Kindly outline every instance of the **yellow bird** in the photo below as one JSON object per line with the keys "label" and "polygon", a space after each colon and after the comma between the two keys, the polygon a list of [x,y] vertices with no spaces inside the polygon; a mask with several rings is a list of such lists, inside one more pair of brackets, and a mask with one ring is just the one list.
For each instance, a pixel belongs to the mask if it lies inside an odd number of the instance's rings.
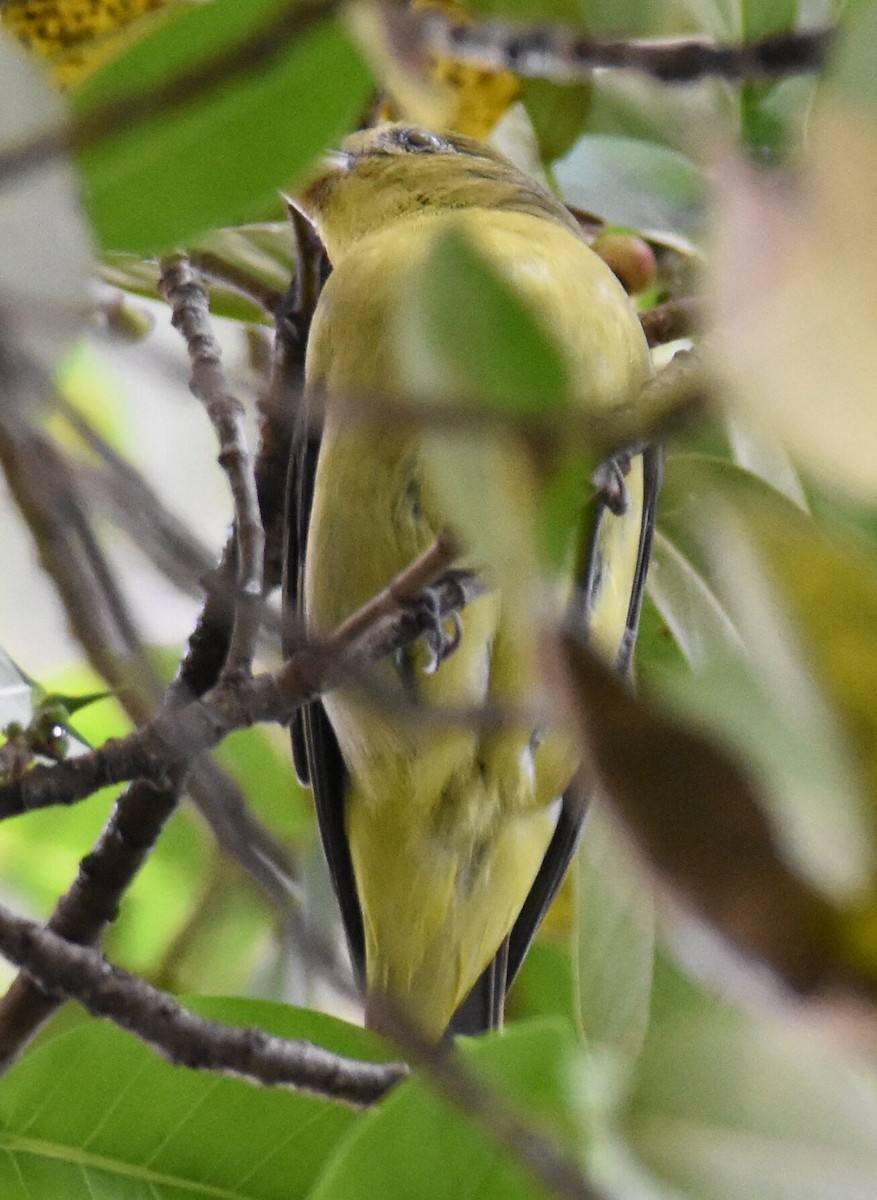
{"label": "yellow bird", "polygon": [[[340,686],[301,714],[292,732],[297,770],[314,789],[319,825],[355,969],[369,998],[388,996],[432,1039],[451,1031],[473,1033],[500,1025],[504,995],[562,878],[578,840],[585,805],[575,791],[576,753],[564,733],[534,727],[470,728],[415,719],[417,707],[510,704],[531,712],[543,690],[533,629],[525,626],[522,612],[495,588],[462,611],[460,643],[432,674],[424,671],[425,649],[419,645],[376,666],[382,685],[395,687],[415,708],[410,718],[352,686]],[[287,593],[312,630],[327,631],[382,588],[449,525],[424,466],[418,434],[364,421],[350,422],[331,398],[411,397],[399,352],[399,304],[437,239],[450,229],[462,234],[535,313],[566,359],[574,401],[586,413],[627,404],[650,374],[649,353],[634,308],[609,268],[589,249],[564,205],[495,151],[467,137],[396,124],[354,134],[329,158],[298,201],[324,242],[333,269],[316,308],[307,351],[306,387],[328,402],[321,436],[301,430],[290,476]],[[622,493],[582,507],[588,515],[573,603],[599,652],[628,669],[640,610],[660,468],[657,453],[628,455],[618,466]]]}

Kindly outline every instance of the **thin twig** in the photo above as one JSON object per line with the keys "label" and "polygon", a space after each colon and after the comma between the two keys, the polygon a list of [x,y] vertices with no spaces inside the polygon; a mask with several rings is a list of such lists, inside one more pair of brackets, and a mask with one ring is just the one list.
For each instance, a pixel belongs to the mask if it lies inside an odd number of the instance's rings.
{"label": "thin twig", "polygon": [[72,630],[93,667],[123,699],[135,722],[147,718],[160,692],[143,657],[136,624],[92,528],[77,485],[73,469],[51,439],[10,410],[0,425],[0,461],[16,504],[31,533],[41,561],[56,587]]}
{"label": "thin twig", "polygon": [[186,258],[181,256],[162,261],[160,287],[172,309],[174,327],[180,331],[187,345],[192,369],[190,381],[191,391],[204,405],[219,442],[219,462],[228,477],[234,505],[237,554],[237,592],[234,626],[223,676],[228,679],[250,674],[259,628],[262,604],[264,533],[261,522],[252,458],[247,447],[243,406],[229,389],[221,363],[221,350],[212,330],[207,292]]}
{"label": "thin twig", "polygon": [[634,445],[653,440],[662,440],[669,430],[709,401],[714,391],[709,373],[698,354],[681,351],[660,373],[650,378],[630,398],[611,407],[594,412],[571,404],[551,409],[511,410],[438,395],[416,404],[406,397],[381,393],[332,393],[331,398],[312,390],[308,398],[314,419],[319,420],[329,401],[348,427],[361,426],[409,431],[438,430],[465,438],[478,431],[514,435],[538,447],[578,445],[583,454],[590,452],[595,465]]}
{"label": "thin twig", "polygon": [[[0,457],[43,557],[68,611],[68,618],[99,672],[108,679],[131,715],[142,721],[148,714],[147,702],[121,672],[126,659],[140,660],[140,647],[126,626],[124,642],[107,616],[99,583],[80,561],[77,535],[69,527],[70,514],[79,504],[71,489],[73,474],[53,443],[27,425],[22,414],[28,410],[24,399],[17,403],[20,392],[38,385],[28,365],[6,359],[1,364],[6,399],[0,431]],[[76,881],[56,906],[48,928],[70,940],[85,943],[96,942],[116,915],[121,898],[149,854],[164,825],[178,803],[185,770],[171,769],[160,782],[137,782],[118,799],[112,818],[91,853],[82,860]],[[278,874],[295,870],[288,855],[246,809],[237,787],[212,764],[197,766],[190,776],[193,796],[217,834],[220,843],[258,883],[276,906],[289,905],[289,896],[277,885]],[[0,1004],[0,1071],[5,1070],[57,1006],[30,979],[17,978]],[[204,606],[212,621],[210,638],[200,623],[198,645],[191,645],[178,680],[169,694],[167,704],[187,702],[216,683],[219,667],[225,658],[229,636],[217,635],[217,608],[230,605],[213,594]],[[216,590],[232,591],[224,582]]]}
{"label": "thin twig", "polygon": [[57,998],[73,998],[93,1015],[106,1018],[135,1034],[176,1065],[235,1076],[260,1085],[289,1087],[359,1107],[376,1101],[409,1073],[403,1063],[375,1064],[346,1058],[302,1040],[277,1037],[255,1028],[243,1029],[214,1022],[186,1010],[169,995],[150,986],[136,976],[110,965],[98,951],[73,944],[0,905],[0,953],[34,978],[46,992]]}
{"label": "thin twig", "polygon": [[435,9],[411,10],[385,0],[382,10],[390,30],[391,44],[428,52],[484,68],[509,71],[520,76],[549,79],[564,83],[588,79],[595,68],[637,71],[669,84],[689,83],[709,76],[734,81],[774,78],[820,71],[824,66],[836,32],[832,27],[772,34],[749,43],[722,45],[701,37],[656,40],[596,39],[571,26],[545,24],[535,28],[498,20],[465,24]]}

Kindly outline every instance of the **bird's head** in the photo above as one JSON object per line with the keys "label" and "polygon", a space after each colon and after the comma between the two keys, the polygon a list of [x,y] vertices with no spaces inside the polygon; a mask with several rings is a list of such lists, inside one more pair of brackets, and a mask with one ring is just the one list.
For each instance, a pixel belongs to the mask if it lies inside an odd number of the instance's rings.
{"label": "bird's head", "polygon": [[417,126],[397,122],[358,132],[322,160],[317,173],[294,201],[316,227],[335,266],[353,243],[399,219],[418,213],[478,207],[526,212],[558,220],[577,231],[577,226],[563,205],[530,176],[526,175],[495,150],[461,134],[439,134]]}

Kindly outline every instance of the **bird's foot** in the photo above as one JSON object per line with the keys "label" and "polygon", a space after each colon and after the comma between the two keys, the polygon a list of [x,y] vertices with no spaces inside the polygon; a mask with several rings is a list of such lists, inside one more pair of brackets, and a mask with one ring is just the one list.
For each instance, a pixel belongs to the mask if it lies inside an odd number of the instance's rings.
{"label": "bird's foot", "polygon": [[[433,587],[427,589],[417,597],[404,601],[412,627],[413,636],[421,638],[430,654],[423,668],[425,674],[434,674],[442,663],[456,651],[462,638],[462,621],[455,605],[464,603],[466,599],[466,583],[473,577],[470,571],[461,569],[446,571]],[[454,600],[453,589],[459,590],[459,600]],[[447,595],[451,588],[450,604]]]}

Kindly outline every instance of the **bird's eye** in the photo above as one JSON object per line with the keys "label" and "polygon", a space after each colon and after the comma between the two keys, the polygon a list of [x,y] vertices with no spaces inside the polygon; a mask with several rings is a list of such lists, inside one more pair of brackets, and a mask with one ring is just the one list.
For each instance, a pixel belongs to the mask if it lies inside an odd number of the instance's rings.
{"label": "bird's eye", "polygon": [[424,153],[447,151],[451,149],[450,145],[437,134],[425,130],[410,128],[403,128],[397,132],[397,141],[400,147],[407,152]]}

